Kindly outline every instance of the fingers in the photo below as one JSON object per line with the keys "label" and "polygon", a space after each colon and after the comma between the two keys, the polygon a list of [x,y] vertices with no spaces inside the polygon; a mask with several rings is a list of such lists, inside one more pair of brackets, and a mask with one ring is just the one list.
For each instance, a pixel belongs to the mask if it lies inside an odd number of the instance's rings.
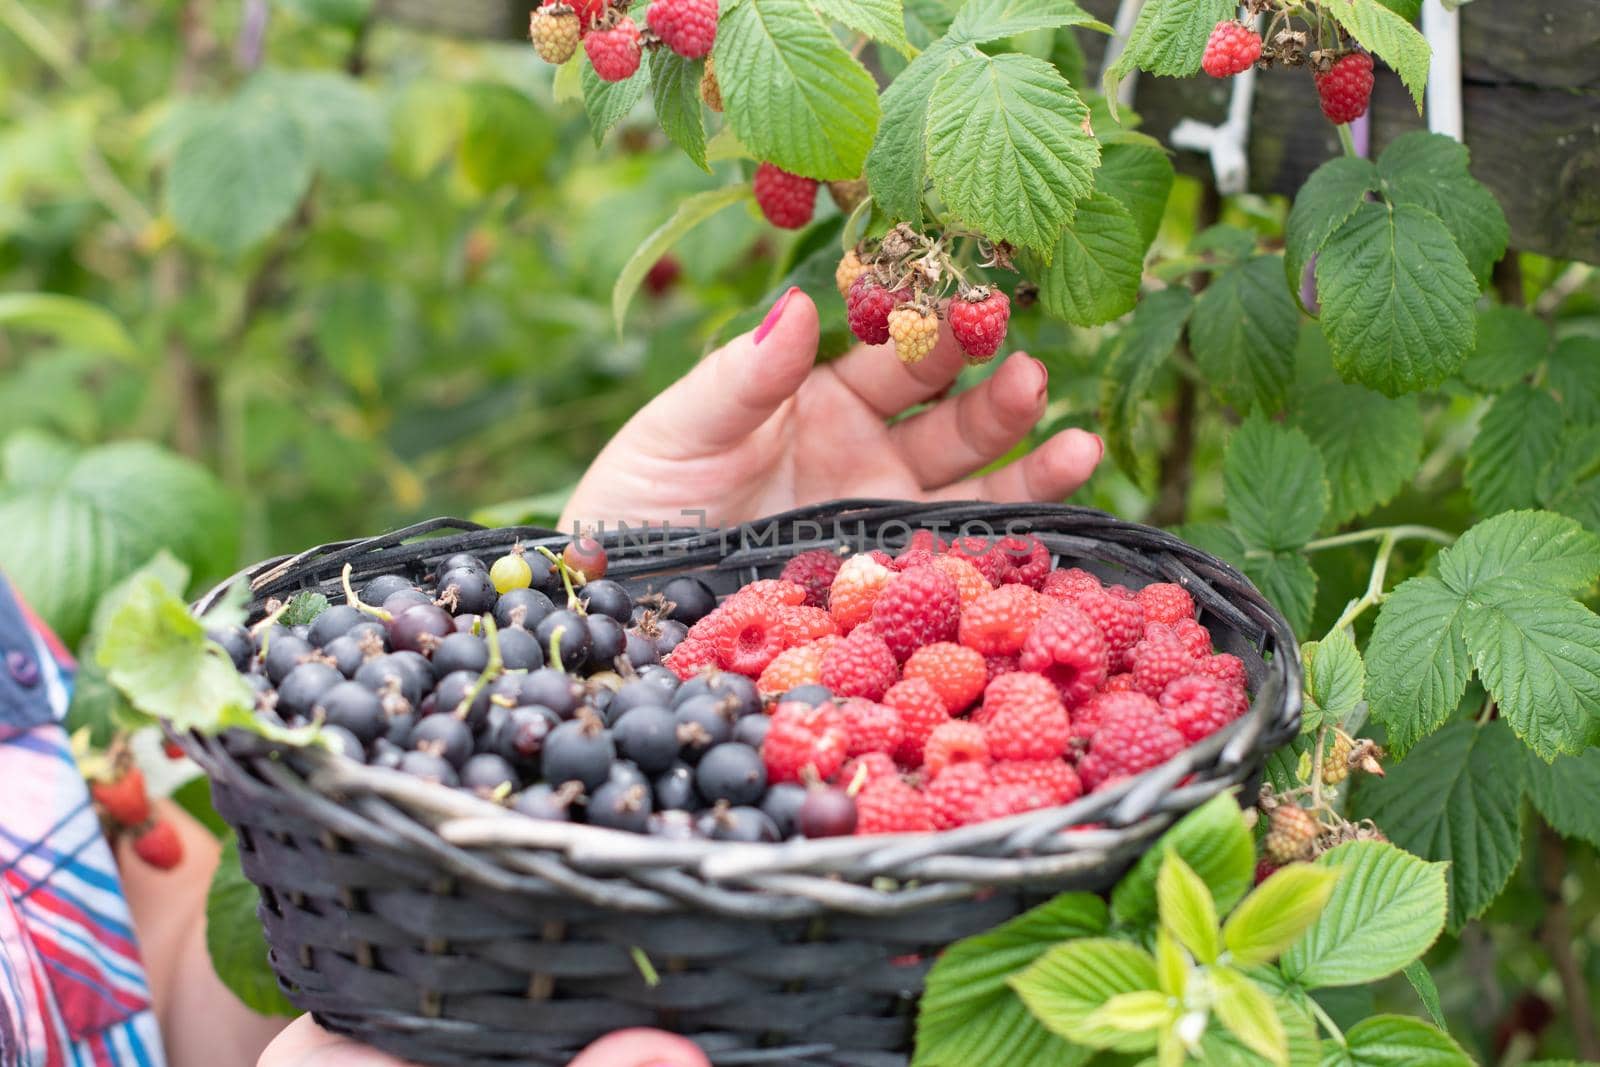
{"label": "fingers", "polygon": [[568,1067],[709,1067],[709,1061],[699,1047],[685,1038],[649,1029],[631,1029],[613,1033],[591,1045],[571,1063]]}
{"label": "fingers", "polygon": [[905,365],[894,354],[892,344],[874,346],[858,345],[828,366],[861,400],[883,417],[888,418],[933,397],[952,383],[965,365],[964,358],[946,323],[942,323],[939,341],[933,352],[917,364]]}
{"label": "fingers", "polygon": [[924,489],[942,486],[967,475],[996,460],[1021,441],[1045,412],[1048,375],[1042,363],[1020,352],[1008,357],[992,375],[976,386],[889,428],[890,438]]}
{"label": "fingers", "polygon": [[792,288],[776,301],[761,326],[715,351],[639,413],[638,425],[653,435],[652,449],[664,458],[688,458],[722,450],[749,435],[797,391],[814,366],[819,339],[818,315],[813,301],[797,288]]}
{"label": "fingers", "polygon": [[1074,492],[1090,477],[1103,454],[1104,444],[1097,435],[1078,429],[1069,429],[1057,433],[1031,452],[995,471],[946,486],[927,494],[931,500],[981,500],[1000,503],[1058,502]]}

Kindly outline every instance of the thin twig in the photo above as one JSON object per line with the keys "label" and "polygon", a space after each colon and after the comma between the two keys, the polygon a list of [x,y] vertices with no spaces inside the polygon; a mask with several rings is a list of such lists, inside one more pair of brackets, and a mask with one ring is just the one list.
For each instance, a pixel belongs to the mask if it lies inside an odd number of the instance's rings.
{"label": "thin twig", "polygon": [[1546,908],[1539,930],[1539,938],[1559,978],[1579,1060],[1600,1061],[1600,1032],[1597,1028],[1589,989],[1584,972],[1572,949],[1573,933],[1563,888],[1568,869],[1565,841],[1552,829],[1541,821],[1539,828],[1540,880]]}

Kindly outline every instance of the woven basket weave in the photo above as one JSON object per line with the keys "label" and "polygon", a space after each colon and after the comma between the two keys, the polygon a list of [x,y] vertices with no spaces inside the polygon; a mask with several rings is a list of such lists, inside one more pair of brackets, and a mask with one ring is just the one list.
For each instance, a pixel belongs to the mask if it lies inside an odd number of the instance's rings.
{"label": "woven basket weave", "polygon": [[[952,941],[983,931],[1058,891],[1105,889],[1173,820],[1230,786],[1252,790],[1265,755],[1296,735],[1302,680],[1293,636],[1282,618],[1235,569],[1160,531],[1075,507],[851,501],[804,509],[731,530],[652,529],[646,546],[633,534],[608,533],[609,572],[638,596],[680,573],[693,572],[722,594],[777,571],[793,553],[818,546],[893,547],[919,526],[945,533],[1030,530],[1062,561],[1130,586],[1168,580],[1189,589],[1217,646],[1243,658],[1251,678],[1252,708],[1245,717],[1154,770],[1064,806],[935,834],[835,838],[768,845],[666,840],[589,826],[532,820],[475,796],[316,751],[273,750],[242,736],[181,739],[210,776],[217,810],[237,832],[245,873],[262,890],[260,913],[281,985],[291,1001],[329,1027],[417,1063],[565,1065],[589,1040],[619,1027],[655,1026],[691,1035],[717,1063],[903,1067],[909,1050],[917,995],[937,953]],[[332,544],[250,568],[201,600],[202,609],[234,581],[249,581],[257,614],[266,599],[317,588],[337,599],[339,571],[350,562],[356,580],[387,573],[423,574],[432,563],[462,550],[492,558],[517,540],[559,548],[568,538],[539,528],[487,529],[443,518],[373,539]]]}

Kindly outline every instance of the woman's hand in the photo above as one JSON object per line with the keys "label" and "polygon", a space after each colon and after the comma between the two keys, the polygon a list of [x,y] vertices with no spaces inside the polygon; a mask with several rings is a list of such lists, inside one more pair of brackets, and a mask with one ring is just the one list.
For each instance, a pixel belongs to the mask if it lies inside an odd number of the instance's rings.
{"label": "woman's hand", "polygon": [[863,497],[1020,502],[1061,500],[1087,480],[1104,452],[1097,435],[1068,428],[999,470],[971,477],[1022,440],[1045,411],[1047,375],[1044,365],[1022,353],[1013,354],[982,384],[890,426],[885,420],[940,395],[956,379],[964,360],[946,328],[935,351],[919,364],[904,366],[887,346],[859,346],[833,363],[816,366],[819,331],[816,305],[796,288],[776,302],[761,327],[714,352],[634,416],[605,447],[581,480],[562,516],[561,528],[618,521],[690,524],[701,510],[708,525],[730,524],[833,498]]}

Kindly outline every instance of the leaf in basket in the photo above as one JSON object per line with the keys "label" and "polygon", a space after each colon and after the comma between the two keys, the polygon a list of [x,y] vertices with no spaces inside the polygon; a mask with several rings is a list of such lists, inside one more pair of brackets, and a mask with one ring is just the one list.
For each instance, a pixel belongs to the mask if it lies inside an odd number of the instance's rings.
{"label": "leaf in basket", "polygon": [[1106,905],[1099,897],[1084,893],[1066,893],[988,932],[959,942],[942,955],[929,974],[917,1024],[916,1050],[911,1067],[1073,1067],[1087,1060],[1090,1052],[1046,1030],[1026,1009],[1007,981],[1037,960],[1046,951],[1062,941],[1104,933],[1107,925]]}
{"label": "leaf in basket", "polygon": [[230,833],[224,841],[222,854],[208,893],[206,908],[206,943],[214,970],[225,985],[250,1009],[263,1015],[286,1016],[297,1014],[296,1008],[283,996],[268,962],[268,951],[257,910],[259,891],[243,874],[236,837]]}
{"label": "leaf in basket", "polygon": [[325,595],[314,591],[305,591],[295,596],[290,602],[286,611],[279,621],[282,625],[289,627],[308,624],[314,620],[329,607],[329,600]]}
{"label": "leaf in basket", "polygon": [[1144,927],[1157,918],[1156,880],[1165,852],[1174,850],[1209,888],[1218,910],[1226,914],[1244,895],[1254,882],[1255,850],[1237,802],[1230,794],[1223,794],[1207,802],[1174,825],[1123,879],[1113,891],[1111,899],[1112,916],[1121,927]]}

